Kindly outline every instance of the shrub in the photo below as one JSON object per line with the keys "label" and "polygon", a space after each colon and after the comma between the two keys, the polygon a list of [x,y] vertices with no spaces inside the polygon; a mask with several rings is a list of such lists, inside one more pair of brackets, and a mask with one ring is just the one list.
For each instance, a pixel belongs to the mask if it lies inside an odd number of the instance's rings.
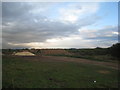
{"label": "shrub", "polygon": [[110,48],[110,53],[112,56],[120,58],[119,51],[120,53],[120,43],[115,43],[117,44],[113,44]]}

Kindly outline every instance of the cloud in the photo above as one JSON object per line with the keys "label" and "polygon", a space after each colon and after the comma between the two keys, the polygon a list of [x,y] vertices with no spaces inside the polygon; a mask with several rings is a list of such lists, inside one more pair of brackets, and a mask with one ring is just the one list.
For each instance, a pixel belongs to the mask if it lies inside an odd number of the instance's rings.
{"label": "cloud", "polygon": [[74,3],[66,5],[66,7],[62,8],[59,9],[60,15],[60,17],[59,17],[61,21],[65,22],[69,22],[74,23],[80,19],[81,19],[91,14],[96,13],[99,8],[99,4],[97,3]]}
{"label": "cloud", "polygon": [[[32,48],[51,47],[84,47],[93,46],[90,44],[92,39],[98,38],[99,39],[104,36],[107,37],[107,35],[116,35],[116,31],[112,32],[116,28],[114,27],[108,27],[97,30],[92,30],[86,29],[88,30],[82,30],[81,28],[96,24],[101,18],[101,17],[95,14],[99,8],[99,7],[98,3],[49,3],[22,3],[19,2],[15,3],[3,3],[2,8],[2,26],[3,32],[2,30],[3,37],[2,35],[3,41],[3,48],[29,48],[34,47]],[[80,42],[77,41],[81,40],[80,41]]]}
{"label": "cloud", "polygon": [[91,30],[89,29],[79,29],[80,35],[87,39],[110,39],[110,41],[113,37],[113,39],[117,39],[118,33],[117,34],[118,30],[118,27],[116,26],[108,26],[98,29]]}

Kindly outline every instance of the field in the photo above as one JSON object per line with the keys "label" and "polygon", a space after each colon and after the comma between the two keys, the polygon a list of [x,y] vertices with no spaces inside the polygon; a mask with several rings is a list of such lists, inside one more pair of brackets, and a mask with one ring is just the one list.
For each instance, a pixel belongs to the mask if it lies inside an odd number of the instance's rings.
{"label": "field", "polygon": [[33,56],[29,57],[23,56],[25,57],[20,56],[4,55],[3,58],[2,63],[3,69],[2,74],[3,72],[3,80],[2,82],[3,88],[118,88],[118,72],[117,63],[115,62],[106,62],[93,60],[85,59],[70,57],[50,56]]}

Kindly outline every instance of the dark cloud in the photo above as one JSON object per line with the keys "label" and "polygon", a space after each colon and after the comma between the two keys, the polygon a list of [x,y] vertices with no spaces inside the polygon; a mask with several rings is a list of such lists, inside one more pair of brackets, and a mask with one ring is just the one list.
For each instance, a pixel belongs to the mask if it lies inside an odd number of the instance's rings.
{"label": "dark cloud", "polygon": [[77,27],[76,29],[75,25],[69,24],[70,25],[66,25],[63,23],[57,22],[43,21],[45,20],[41,21],[40,21],[36,23],[33,21],[29,19],[28,18],[27,22],[23,20],[22,19],[21,23],[17,22],[18,23],[12,23],[15,24],[12,28],[10,24],[10,26],[5,26],[5,28],[2,28],[6,30],[4,31],[3,32],[3,39],[4,37],[7,41],[16,43],[21,42],[21,43],[30,42],[35,42],[39,41],[40,42],[44,41],[49,38],[63,36],[67,36],[71,33],[73,33],[77,31]]}
{"label": "dark cloud", "polygon": [[2,20],[3,32],[2,30],[3,38],[3,48],[11,48],[16,47],[14,48],[27,47],[23,45],[18,45],[14,46],[11,44],[8,43],[22,43],[39,42],[45,42],[47,39],[61,37],[68,37],[69,35],[76,34],[80,31],[77,30],[81,28],[81,27],[91,25],[96,23],[96,22],[101,18],[95,15],[86,17],[82,19],[80,19],[75,23],[65,23],[59,20],[52,20],[48,17],[49,15],[48,11],[50,6],[54,5],[56,3],[28,3],[12,2],[10,3],[6,2],[6,3],[4,2],[2,6]]}

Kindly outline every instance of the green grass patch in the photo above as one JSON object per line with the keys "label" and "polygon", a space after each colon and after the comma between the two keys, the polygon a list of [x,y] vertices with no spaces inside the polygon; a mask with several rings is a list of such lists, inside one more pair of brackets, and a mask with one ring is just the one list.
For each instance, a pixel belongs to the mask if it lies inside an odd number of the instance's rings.
{"label": "green grass patch", "polygon": [[90,56],[84,56],[82,57],[87,59],[99,61],[109,62],[118,63],[119,59],[114,57],[110,55],[92,55]]}
{"label": "green grass patch", "polygon": [[[77,63],[73,62],[55,62],[53,61],[49,62],[45,62],[30,60],[26,60],[22,57],[18,57],[4,56],[2,62],[3,69],[2,73],[3,75],[2,82],[3,88],[117,88],[118,82],[118,71],[113,69],[103,67],[99,66],[92,65],[86,64]],[[109,71],[109,73],[104,74],[99,72],[100,70],[107,71]],[[94,82],[95,80],[96,82],[96,83]]]}
{"label": "green grass patch", "polygon": [[44,55],[47,56],[59,56],[66,57],[79,58],[87,59],[97,61],[107,62],[118,63],[119,61],[119,59],[110,55],[82,55],[84,56],[80,55],[73,55],[75,54],[71,55],[66,55],[60,54],[62,55]]}

